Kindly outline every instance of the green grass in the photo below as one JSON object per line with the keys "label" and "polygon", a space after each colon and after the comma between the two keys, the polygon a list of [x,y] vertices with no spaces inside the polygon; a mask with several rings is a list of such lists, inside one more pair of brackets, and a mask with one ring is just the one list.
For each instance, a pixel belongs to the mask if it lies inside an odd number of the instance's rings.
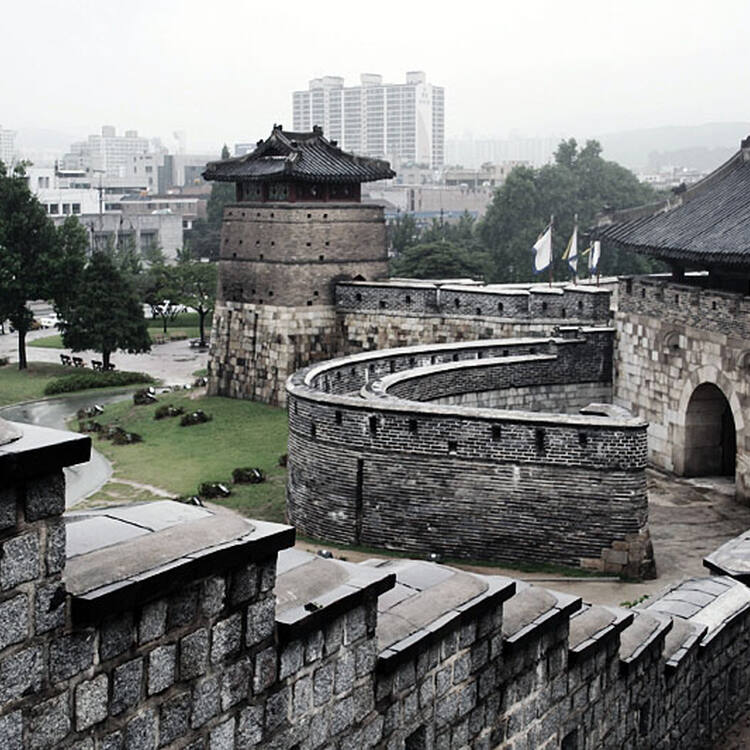
{"label": "green grass", "polygon": [[[57,349],[65,349],[60,334],[55,334],[44,337],[28,342],[28,346],[33,347]],[[170,337],[184,337],[190,339],[199,337],[199,327],[189,326],[173,327],[169,326],[167,336]],[[157,336],[164,335],[160,327],[149,326],[149,333],[153,342]]]}
{"label": "green grass", "polygon": [[66,368],[59,364],[31,362],[26,370],[18,370],[16,362],[0,367],[0,406],[25,401],[40,399],[44,397],[44,390],[49,382],[62,375],[69,374],[71,368]]}
{"label": "green grass", "polygon": [[[185,328],[199,327],[199,317],[197,313],[184,313],[177,316],[172,321],[168,321],[168,331],[174,327]],[[147,320],[147,324],[150,329],[163,329],[163,322],[161,318],[152,318]],[[206,327],[210,327],[211,321],[210,316],[206,316]]]}
{"label": "green grass", "polygon": [[157,405],[135,406],[129,401],[108,406],[98,420],[104,424],[115,423],[127,430],[142,435],[144,443],[117,447],[106,441],[96,441],[94,446],[113,462],[115,483],[118,479],[130,480],[167,490],[177,496],[194,495],[200,482],[220,481],[231,485],[232,469],[247,466],[261,468],[268,477],[266,482],[256,485],[232,485],[233,496],[217,501],[250,517],[280,522],[284,520],[286,469],[278,466],[279,456],[287,451],[287,415],[285,410],[254,402],[214,397],[191,399],[189,394],[159,395],[159,405],[170,403],[190,411],[200,408],[213,416],[212,422],[189,427],[180,427],[178,417],[155,421],[153,417]]}

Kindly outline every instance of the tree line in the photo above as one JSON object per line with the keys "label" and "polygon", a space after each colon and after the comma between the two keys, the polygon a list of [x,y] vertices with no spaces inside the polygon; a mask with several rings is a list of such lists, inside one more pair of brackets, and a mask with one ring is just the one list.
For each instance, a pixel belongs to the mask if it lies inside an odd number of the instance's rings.
{"label": "tree line", "polygon": [[154,316],[162,318],[165,332],[169,321],[183,305],[198,312],[201,345],[205,345],[205,322],[214,305],[217,277],[216,263],[203,263],[188,249],[179,253],[176,264],[169,265],[158,248],[151,251],[145,260],[138,255],[133,242],[111,243],[88,254],[88,233],[73,215],[57,228],[29,188],[23,163],[10,170],[0,161],[0,321],[8,320],[17,333],[19,370],[27,368],[26,337],[33,324],[33,315],[27,303],[40,299],[51,301],[58,316],[63,344],[75,351],[90,349],[100,353],[105,367],[109,365],[112,352],[119,350],[135,353],[149,351],[151,344],[142,304],[149,305]]}
{"label": "tree line", "polygon": [[[596,215],[608,206],[619,208],[647,204],[660,198],[651,186],[640,183],[634,174],[620,165],[602,158],[600,143],[590,139],[581,149],[574,138],[560,142],[552,163],[539,168],[520,166],[512,170],[505,181],[496,191],[484,216],[478,221],[466,213],[455,225],[433,221],[430,226],[420,227],[409,213],[398,218],[388,227],[392,252],[391,275],[422,278],[445,278],[466,277],[483,278],[488,282],[526,282],[534,279],[531,248],[554,214],[553,237],[553,275],[556,280],[570,279],[570,271],[562,257],[574,227],[574,215],[578,215],[579,233],[579,269],[581,277],[585,275],[586,259],[580,257],[587,229],[593,225]],[[600,274],[607,275],[655,272],[663,267],[652,259],[605,246],[599,265]]]}

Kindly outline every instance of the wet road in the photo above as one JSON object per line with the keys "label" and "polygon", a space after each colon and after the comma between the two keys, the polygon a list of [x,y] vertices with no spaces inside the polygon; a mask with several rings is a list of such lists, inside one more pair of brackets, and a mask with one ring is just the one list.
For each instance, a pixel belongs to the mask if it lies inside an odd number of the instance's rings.
{"label": "wet road", "polygon": [[[23,403],[0,408],[0,416],[11,421],[60,429],[66,429],[66,421],[80,409],[90,407],[96,404],[110,404],[130,397],[133,391],[125,389],[104,394],[89,393],[84,395],[77,394],[59,398]],[[111,464],[103,455],[92,449],[91,459],[85,463],[75,465],[65,469],[66,481],[66,507],[70,507],[77,502],[97,490],[108,481],[112,474]]]}

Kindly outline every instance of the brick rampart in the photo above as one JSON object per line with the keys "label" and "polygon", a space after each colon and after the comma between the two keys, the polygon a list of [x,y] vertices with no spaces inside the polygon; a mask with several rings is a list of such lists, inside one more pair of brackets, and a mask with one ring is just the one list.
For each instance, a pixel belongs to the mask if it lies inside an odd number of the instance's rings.
{"label": "brick rampart", "polygon": [[511,385],[535,387],[538,403],[544,403],[548,386],[577,384],[584,395],[590,386],[597,392],[610,381],[612,330],[587,329],[581,337],[492,341],[398,349],[343,358],[296,373],[288,382],[290,431],[287,503],[290,520],[306,534],[342,543],[383,546],[418,553],[489,560],[548,562],[637,575],[651,575],[653,563],[647,529],[646,463],[646,423],[628,418],[487,410],[427,403],[431,398]]}

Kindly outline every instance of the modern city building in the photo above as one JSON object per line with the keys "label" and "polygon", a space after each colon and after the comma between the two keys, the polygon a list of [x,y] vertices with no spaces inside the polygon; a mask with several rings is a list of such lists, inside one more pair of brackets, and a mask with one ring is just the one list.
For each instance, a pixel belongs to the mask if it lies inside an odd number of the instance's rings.
{"label": "modern city building", "polygon": [[307,91],[294,91],[293,96],[293,130],[300,132],[310,131],[314,125],[322,127],[327,137],[340,143],[344,150],[375,158],[387,158],[396,166],[403,164],[424,164],[434,169],[444,164],[444,88],[428,83],[424,72],[415,71],[406,73],[406,81],[402,84],[384,84],[381,75],[362,74],[359,86],[345,87],[343,77],[329,76],[311,80]]}
{"label": "modern city building", "polygon": [[15,154],[15,140],[16,132],[11,130],[5,129],[4,130],[0,124],[0,160],[7,165],[14,161]]}

